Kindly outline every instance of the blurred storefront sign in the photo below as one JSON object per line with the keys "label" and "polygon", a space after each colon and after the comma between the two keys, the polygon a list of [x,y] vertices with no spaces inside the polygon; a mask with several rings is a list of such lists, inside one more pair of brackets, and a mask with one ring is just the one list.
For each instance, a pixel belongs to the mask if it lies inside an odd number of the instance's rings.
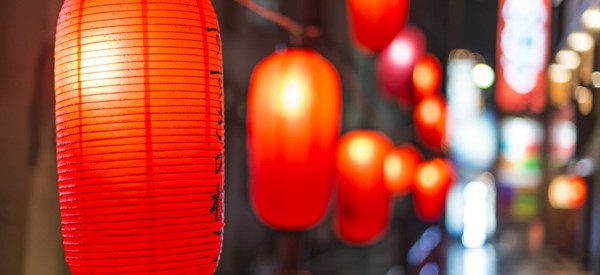
{"label": "blurred storefront sign", "polygon": [[546,69],[548,61],[551,5],[550,0],[499,0],[499,8],[498,25],[496,102],[500,110],[509,113],[520,113],[524,112],[539,113],[545,108],[546,79]]}

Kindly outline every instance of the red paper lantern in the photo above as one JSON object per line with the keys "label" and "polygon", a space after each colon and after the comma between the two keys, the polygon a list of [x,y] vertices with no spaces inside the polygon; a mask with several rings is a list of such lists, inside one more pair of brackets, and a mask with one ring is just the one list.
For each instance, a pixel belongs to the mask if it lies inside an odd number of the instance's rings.
{"label": "red paper lantern", "polygon": [[402,29],[406,24],[409,7],[409,0],[347,0],[348,12],[348,20],[355,43],[362,49],[373,52],[379,52],[387,46]]}
{"label": "red paper lantern", "polygon": [[423,160],[421,153],[414,147],[410,145],[404,145],[392,149],[388,152],[385,159],[384,168],[385,184],[392,194],[403,195],[409,192],[412,187],[414,179],[414,173],[417,167]]}
{"label": "red paper lantern", "polygon": [[410,106],[412,101],[412,90],[413,70],[417,62],[422,59],[425,54],[426,44],[425,37],[421,31],[414,27],[405,27],[381,53],[378,58],[376,65],[378,80],[387,96],[399,100],[400,103],[406,107]]}
{"label": "red paper lantern", "polygon": [[337,151],[337,176],[338,180],[337,209],[335,216],[335,228],[340,238],[348,243],[362,245],[376,241],[387,229],[390,217],[391,195],[384,182],[384,162],[386,154],[393,146],[389,139],[381,133],[373,131],[358,130],[347,133],[340,141]]}
{"label": "red paper lantern", "polygon": [[224,141],[221,43],[218,23],[210,0],[187,1],[175,0],[152,1],[142,0],[66,0],[60,13],[57,29],[55,55],[56,123],[59,188],[64,250],[72,274],[211,274],[215,271],[220,255],[223,225]]}
{"label": "red paper lantern", "polygon": [[416,103],[420,102],[420,101],[429,96],[436,95],[440,88],[442,77],[442,66],[439,60],[432,54],[428,54],[419,61],[415,66],[413,73],[414,99]]}
{"label": "red paper lantern", "polygon": [[585,179],[579,176],[570,176],[562,175],[554,178],[550,183],[548,196],[550,204],[555,208],[560,209],[576,209],[581,207],[585,201],[587,196],[587,185]]}
{"label": "red paper lantern", "polygon": [[446,198],[449,189],[454,179],[454,174],[452,166],[447,160],[438,158],[427,162],[423,163],[417,167],[413,192],[414,203],[417,216],[424,221],[431,222],[437,221],[441,218],[445,208]]}
{"label": "red paper lantern", "polygon": [[332,192],[335,148],[339,135],[341,104],[341,90],[339,77],[334,67],[325,59],[315,51],[306,49],[288,49],[279,51],[268,57],[255,67],[251,80],[248,101],[248,148],[251,179],[251,196],[255,211],[264,223],[272,227],[284,230],[302,230],[316,225],[325,215]]}
{"label": "red paper lantern", "polygon": [[421,101],[417,106],[414,112],[414,123],[417,135],[424,144],[436,149],[441,149],[445,143],[446,127],[446,121],[447,117],[445,100],[438,96],[430,96]]}

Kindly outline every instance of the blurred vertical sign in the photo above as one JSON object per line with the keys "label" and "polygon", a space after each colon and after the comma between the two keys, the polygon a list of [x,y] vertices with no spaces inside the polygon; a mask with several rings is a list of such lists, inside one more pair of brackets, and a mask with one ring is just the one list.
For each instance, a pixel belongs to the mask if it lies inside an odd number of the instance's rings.
{"label": "blurred vertical sign", "polygon": [[546,76],[545,70],[548,62],[551,8],[550,0],[499,0],[497,60],[497,80],[496,101],[499,109],[505,112],[514,113],[528,112],[537,113],[543,111],[545,104]]}

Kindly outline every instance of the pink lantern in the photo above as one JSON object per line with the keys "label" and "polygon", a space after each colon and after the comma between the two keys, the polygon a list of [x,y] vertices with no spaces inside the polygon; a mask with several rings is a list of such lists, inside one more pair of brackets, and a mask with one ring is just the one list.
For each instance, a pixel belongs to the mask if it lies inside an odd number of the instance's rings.
{"label": "pink lantern", "polygon": [[418,28],[409,26],[402,30],[386,48],[381,53],[377,61],[377,75],[380,84],[387,96],[398,99],[403,106],[411,106],[412,98],[411,92],[413,84],[413,71],[416,63],[424,57],[426,50],[426,38]]}

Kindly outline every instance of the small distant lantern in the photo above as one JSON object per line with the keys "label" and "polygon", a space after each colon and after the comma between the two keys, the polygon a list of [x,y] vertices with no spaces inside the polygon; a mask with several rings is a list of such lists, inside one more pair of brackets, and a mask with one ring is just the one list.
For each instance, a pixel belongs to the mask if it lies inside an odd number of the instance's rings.
{"label": "small distant lantern", "polygon": [[379,52],[387,46],[402,29],[406,24],[409,7],[409,0],[347,0],[349,25],[355,42],[361,48],[373,52]]}
{"label": "small distant lantern", "polygon": [[442,78],[442,66],[439,60],[433,54],[428,54],[416,63],[413,73],[414,101],[417,103],[426,97],[438,94],[440,89]]}
{"label": "small distant lantern", "polygon": [[436,149],[442,149],[445,142],[447,117],[447,110],[445,101],[440,96],[431,96],[424,99],[419,103],[414,111],[414,123],[417,135],[420,141],[424,144]]}
{"label": "small distant lantern", "polygon": [[431,222],[437,221],[441,218],[445,208],[446,198],[448,191],[452,184],[454,179],[454,172],[452,166],[448,160],[438,158],[419,165],[416,171],[415,182],[413,189],[413,195],[416,213],[419,218],[424,221]]}
{"label": "small distant lantern", "polygon": [[220,258],[223,228],[224,150],[224,125],[222,47],[217,19],[210,0],[184,2],[177,0],[146,1],[116,1],[66,0],[60,12],[57,28],[55,50],[55,96],[58,178],[64,252],[71,274],[213,274]]}
{"label": "small distant lantern", "polygon": [[555,208],[560,209],[576,209],[581,207],[586,200],[587,192],[587,185],[585,179],[579,176],[571,176],[561,175],[554,178],[550,183],[548,196],[550,204]]}
{"label": "small distant lantern", "polygon": [[334,165],[335,150],[339,136],[341,109],[341,90],[339,77],[334,67],[324,58],[315,51],[307,49],[285,49],[272,54],[257,65],[252,75],[248,99],[248,145],[250,176],[250,191],[254,210],[262,221],[271,227],[282,230],[302,230],[310,228],[322,220],[328,207],[333,187]]}
{"label": "small distant lantern", "polygon": [[386,156],[384,164],[384,173],[386,186],[392,194],[399,195],[407,194],[411,190],[414,180],[415,171],[417,167],[423,160],[421,153],[414,147],[410,145],[404,145],[391,149]]}
{"label": "small distant lantern", "polygon": [[425,54],[426,44],[426,40],[424,35],[418,28],[409,26],[403,29],[385,49],[381,53],[378,58],[376,67],[378,80],[387,96],[391,98],[396,99],[405,107],[411,106],[412,102],[413,71],[417,62],[422,59]]}
{"label": "small distant lantern", "polygon": [[337,196],[337,208],[335,214],[335,229],[341,239],[351,244],[362,245],[371,243],[379,239],[387,229],[390,218],[391,195],[384,182],[384,165],[386,154],[393,146],[391,142],[384,134],[375,131],[357,130],[348,133],[341,138],[337,151],[337,177],[338,181]]}

